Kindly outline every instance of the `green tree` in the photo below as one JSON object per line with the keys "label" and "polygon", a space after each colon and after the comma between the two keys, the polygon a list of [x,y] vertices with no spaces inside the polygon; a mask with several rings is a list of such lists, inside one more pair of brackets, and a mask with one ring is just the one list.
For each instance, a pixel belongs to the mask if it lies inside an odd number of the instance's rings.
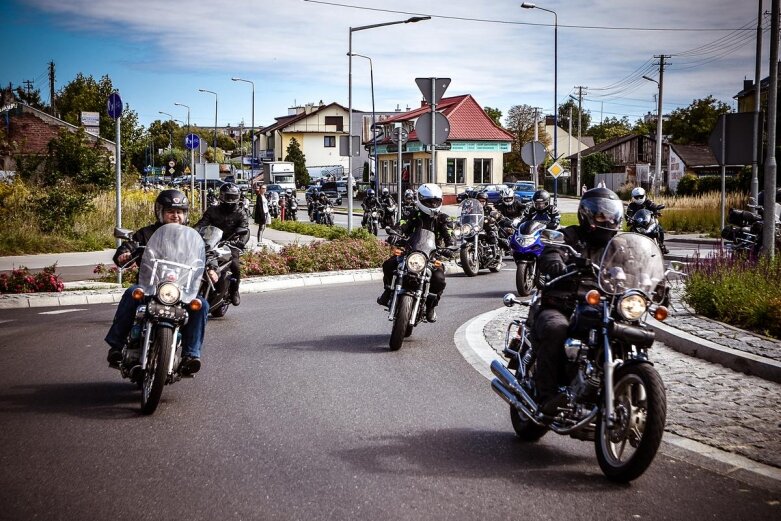
{"label": "green tree", "polygon": [[581,182],[592,188],[595,183],[595,175],[599,173],[611,173],[615,165],[611,157],[603,152],[597,152],[581,158],[581,165],[584,174],[581,177]]}
{"label": "green tree", "polygon": [[[524,144],[533,141],[534,137],[534,127],[536,110],[532,107],[528,105],[515,105],[508,111],[505,128],[513,134],[513,141],[511,147],[511,152],[504,155],[504,171],[508,173],[529,173],[529,166],[522,161],[520,151]],[[550,148],[552,142],[550,137],[545,133],[543,124],[538,119],[538,133],[539,139],[546,147]]]}
{"label": "green tree", "polygon": [[[577,137],[578,133],[579,112],[577,102],[569,98],[567,102],[559,106],[558,121],[559,127],[568,131],[569,125],[570,107],[572,110],[572,135]],[[583,110],[580,118],[581,126],[582,124],[581,136],[589,135],[591,122],[591,116],[589,111]]]}
{"label": "green tree", "polygon": [[699,144],[706,143],[720,115],[731,112],[730,106],[709,95],[708,97],[694,100],[688,107],[677,109],[671,112],[667,121],[663,123],[663,134],[670,136],[670,141],[677,144]]}
{"label": "green tree", "polygon": [[42,100],[40,90],[36,89],[28,91],[19,86],[15,90],[15,94],[18,99],[28,105],[43,111],[48,111],[48,107]]}
{"label": "green tree", "polygon": [[298,142],[295,138],[291,138],[290,142],[286,150],[286,155],[283,161],[288,161],[294,163],[295,179],[296,185],[300,187],[307,187],[310,183],[310,177],[306,168],[306,163],[305,156],[302,151]]}
{"label": "green tree", "polygon": [[617,137],[624,136],[632,132],[632,127],[627,116],[620,119],[616,117],[606,117],[602,123],[589,127],[589,135],[594,138],[595,143],[599,143]]}
{"label": "green tree", "polygon": [[502,112],[498,108],[494,108],[486,106],[484,109],[485,113],[491,118],[496,125],[501,127],[501,122]]}

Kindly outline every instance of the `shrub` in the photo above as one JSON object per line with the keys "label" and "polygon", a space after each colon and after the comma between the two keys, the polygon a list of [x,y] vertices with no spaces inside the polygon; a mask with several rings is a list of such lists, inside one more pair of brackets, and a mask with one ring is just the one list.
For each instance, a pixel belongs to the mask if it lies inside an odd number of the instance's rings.
{"label": "shrub", "polygon": [[348,238],[361,239],[368,239],[375,237],[363,228],[356,228],[352,232],[348,233],[346,228],[296,221],[283,221],[276,219],[268,226],[273,229],[294,233],[332,240]]}
{"label": "shrub", "polygon": [[680,196],[688,196],[696,194],[698,191],[698,182],[699,178],[695,175],[691,174],[685,174],[679,181],[677,186],[676,193]]}
{"label": "shrub", "polygon": [[[97,264],[93,270],[93,273],[97,275],[96,280],[104,282],[117,282],[119,270],[117,266],[113,265]],[[138,275],[138,267],[134,265],[131,267],[123,270],[122,275],[122,287],[128,287],[136,282]]]}
{"label": "shrub", "polygon": [[55,264],[45,268],[40,272],[31,274],[28,268],[24,266],[14,269],[10,275],[5,273],[0,275],[0,293],[22,293],[45,292],[61,292],[64,288],[64,284],[60,276],[56,274],[56,262]]}

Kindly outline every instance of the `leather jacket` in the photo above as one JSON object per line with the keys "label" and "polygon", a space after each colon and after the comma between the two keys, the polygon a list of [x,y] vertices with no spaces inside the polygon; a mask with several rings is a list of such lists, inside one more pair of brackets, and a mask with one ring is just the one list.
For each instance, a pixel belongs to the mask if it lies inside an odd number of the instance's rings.
{"label": "leather jacket", "polygon": [[[196,229],[206,226],[214,226],[222,230],[225,238],[231,240],[238,246],[242,248],[247,244],[250,236],[248,218],[246,212],[236,204],[232,207],[221,204],[220,205],[209,207],[195,226]],[[240,227],[247,230],[239,235],[235,234]]]}

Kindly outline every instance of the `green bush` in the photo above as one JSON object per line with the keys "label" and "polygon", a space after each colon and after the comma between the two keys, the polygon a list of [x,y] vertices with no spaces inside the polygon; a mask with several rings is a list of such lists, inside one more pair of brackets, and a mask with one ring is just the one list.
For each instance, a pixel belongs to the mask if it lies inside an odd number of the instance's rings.
{"label": "green bush", "polygon": [[758,259],[746,256],[729,255],[724,252],[716,256],[703,259],[697,257],[689,266],[690,270],[685,285],[684,300],[699,314],[738,327],[781,339],[781,257]]}
{"label": "green bush", "polygon": [[698,185],[699,183],[699,179],[696,175],[690,174],[686,174],[679,180],[676,191],[677,195],[682,196],[696,195],[699,191]]}
{"label": "green bush", "polygon": [[332,240],[348,238],[361,239],[369,239],[375,237],[363,228],[356,228],[352,232],[348,233],[346,228],[335,226],[329,226],[299,221],[282,221],[275,218],[268,227],[282,231]]}

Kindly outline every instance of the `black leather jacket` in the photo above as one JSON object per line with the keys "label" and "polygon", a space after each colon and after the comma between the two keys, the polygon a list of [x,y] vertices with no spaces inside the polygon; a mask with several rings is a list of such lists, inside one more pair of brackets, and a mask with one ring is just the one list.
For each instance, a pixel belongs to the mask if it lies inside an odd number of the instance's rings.
{"label": "black leather jacket", "polygon": [[642,209],[647,209],[654,213],[658,212],[657,211],[657,205],[650,200],[647,198],[641,205],[633,201],[628,205],[625,214],[627,220],[631,219],[633,215],[637,212]]}
{"label": "black leather jacket", "polygon": [[512,220],[518,217],[522,217],[527,211],[527,206],[519,201],[515,200],[510,204],[505,204],[502,200],[496,205],[496,209],[506,218]]}
{"label": "black leather jacket", "polygon": [[[145,246],[155,231],[164,225],[160,223],[154,223],[138,230],[134,233],[131,239],[138,246]],[[131,246],[131,244],[126,241],[121,244],[117,249],[113,257],[113,262],[119,267],[118,257],[124,253],[133,253],[135,246]]]}
{"label": "black leather jacket", "polygon": [[[250,238],[248,218],[246,213],[238,205],[231,207],[220,204],[220,205],[209,207],[195,226],[196,229],[206,226],[215,226],[223,231],[223,236],[227,239],[231,239],[237,246],[244,247]],[[236,235],[238,228],[243,228],[247,230],[240,235]]]}
{"label": "black leather jacket", "polygon": [[431,216],[416,209],[409,217],[409,219],[401,221],[399,228],[402,234],[407,237],[411,236],[414,231],[419,228],[429,230],[434,232],[436,239],[437,247],[442,248],[446,248],[454,246],[455,242],[448,224],[448,219],[447,215],[441,213]]}

